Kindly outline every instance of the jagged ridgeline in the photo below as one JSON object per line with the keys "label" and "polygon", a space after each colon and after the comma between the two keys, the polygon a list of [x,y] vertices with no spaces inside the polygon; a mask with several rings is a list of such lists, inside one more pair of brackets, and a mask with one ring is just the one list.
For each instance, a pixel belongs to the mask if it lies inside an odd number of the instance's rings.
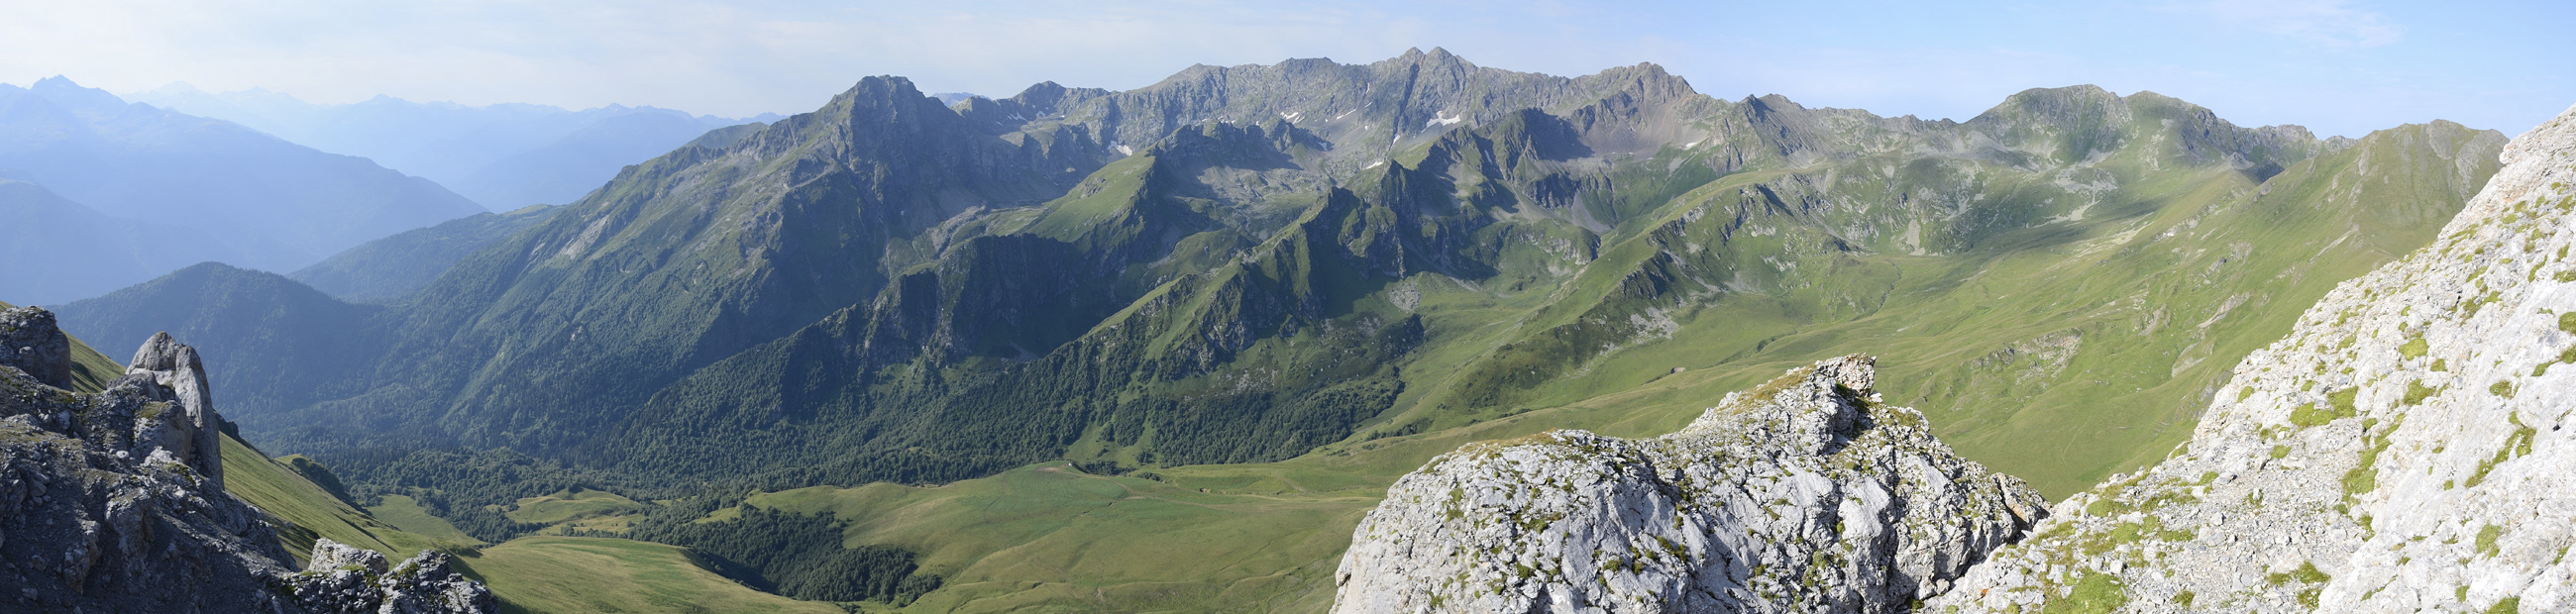
{"label": "jagged ridgeline", "polygon": [[[1127,93],[1041,84],[1010,98],[943,105],[899,78],[867,78],[814,113],[719,132],[627,171],[588,197],[468,257],[407,300],[346,310],[297,292],[188,281],[230,274],[200,269],[61,310],[84,336],[195,327],[221,369],[243,426],[268,446],[319,453],[356,482],[394,483],[404,454],[501,448],[589,475],[592,487],[673,488],[715,481],[761,487],[958,480],[1058,457],[1128,466],[1274,461],[1338,442],[1446,429],[1639,387],[1682,367],[1753,374],[1867,345],[1887,356],[1891,399],[1918,406],[1968,454],[2055,492],[2073,488],[2178,438],[2226,365],[2287,328],[2294,311],[2337,281],[2418,244],[2492,172],[2499,136],[2442,123],[2326,141],[2295,127],[2240,128],[2188,103],[2147,93],[2121,97],[2087,86],[2024,92],[1967,123],[1803,107],[1780,97],[1715,100],[1650,64],[1567,78],[1482,68],[1435,49],[1362,66],[1301,59],[1268,66],[1198,67]],[[159,314],[135,306],[222,293],[233,315]],[[2027,434],[2072,432],[2063,454],[2027,458]],[[308,336],[219,333],[293,329],[334,341],[328,351],[303,349]],[[336,373],[331,387],[295,386],[288,373]],[[537,491],[477,494],[496,505]]]}

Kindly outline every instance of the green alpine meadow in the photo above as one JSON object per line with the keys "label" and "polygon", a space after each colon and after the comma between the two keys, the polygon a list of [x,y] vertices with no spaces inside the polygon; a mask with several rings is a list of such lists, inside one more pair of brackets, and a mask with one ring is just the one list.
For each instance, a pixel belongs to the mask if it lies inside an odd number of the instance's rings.
{"label": "green alpine meadow", "polygon": [[573,203],[468,218],[364,244],[291,276],[208,263],[54,310],[73,337],[122,342],[164,331],[196,346],[238,440],[225,440],[231,492],[284,522],[277,539],[302,552],[318,537],[392,554],[443,551],[512,612],[1170,611],[1319,612],[1335,606],[1336,569],[1362,520],[1403,476],[1453,449],[1571,429],[1642,438],[1680,430],[1720,399],[1836,355],[1874,355],[1877,402],[1911,407],[1948,448],[2056,500],[2163,459],[2184,442],[2247,354],[2280,338],[2333,287],[2424,246],[2498,170],[2505,134],[2438,121],[2323,139],[2298,126],[2243,127],[2184,99],[2082,86],[2027,89],[1962,122],[1805,106],[1779,95],[1721,100],[1651,63],[1568,78],[1489,68],[1436,48],[1363,65],[1314,60],[1191,69],[1127,92],[1038,84],[1008,98],[937,99],[902,77],[865,77],[812,112],[717,130],[635,166]]}

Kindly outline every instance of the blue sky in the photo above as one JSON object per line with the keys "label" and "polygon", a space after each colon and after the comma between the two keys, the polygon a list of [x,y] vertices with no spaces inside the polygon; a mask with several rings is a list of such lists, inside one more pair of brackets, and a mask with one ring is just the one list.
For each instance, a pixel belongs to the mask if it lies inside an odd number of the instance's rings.
{"label": "blue sky", "polygon": [[695,0],[525,0],[90,2],[0,0],[0,82],[24,84],[56,73],[115,92],[143,91],[181,80],[211,91],[263,87],[322,102],[348,102],[379,94],[472,104],[531,102],[581,108],[621,102],[732,116],[809,110],[866,74],[911,76],[925,90],[1007,95],[1037,81],[1119,89],[1145,86],[1193,63],[1233,65],[1309,56],[1362,63],[1439,45],[1484,66],[1568,75],[1655,61],[1719,98],[1778,93],[1812,106],[1855,107],[1883,114],[1967,119],[2018,89],[2092,83],[2125,94],[2147,89],[2198,103],[2241,125],[2297,123],[2332,136],[2439,118],[2516,134],[2576,104],[2575,2],[2410,3],[2327,0],[2072,2],[1731,2],[1391,1],[1290,3],[1177,0],[1102,2],[1072,7],[1056,2],[714,2]]}

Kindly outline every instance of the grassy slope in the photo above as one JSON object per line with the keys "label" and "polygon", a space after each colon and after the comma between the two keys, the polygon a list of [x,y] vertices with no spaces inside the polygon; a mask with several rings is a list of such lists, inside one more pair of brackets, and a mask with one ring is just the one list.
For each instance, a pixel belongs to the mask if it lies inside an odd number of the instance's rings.
{"label": "grassy slope", "polygon": [[449,521],[431,514],[410,497],[401,495],[384,495],[378,504],[367,508],[370,515],[402,531],[424,536],[469,544],[479,544],[483,543],[453,526]]}
{"label": "grassy slope", "polygon": [[640,509],[642,505],[625,497],[603,491],[585,490],[579,492],[558,492],[544,496],[522,498],[504,515],[518,522],[552,524]]}
{"label": "grassy slope", "polygon": [[501,599],[504,613],[571,614],[602,612],[648,613],[652,612],[697,613],[707,612],[840,614],[843,610],[830,604],[798,601],[755,591],[710,572],[696,564],[685,549],[665,545],[616,539],[540,536],[522,538],[482,549],[481,556],[466,561]]}
{"label": "grassy slope", "polygon": [[[478,553],[457,559],[467,574],[487,582],[507,612],[576,614],[590,612],[840,612],[836,606],[786,599],[744,587],[694,563],[683,548],[618,539],[529,537],[480,548]],[[224,455],[228,490],[295,527],[281,532],[292,555],[305,556],[315,535],[404,558],[428,548],[470,553],[478,543],[402,496],[388,496],[368,514],[344,503],[293,470],[227,437]],[[574,495],[572,500],[539,502],[535,509],[548,510],[570,503],[591,507],[626,501]]]}
{"label": "grassy slope", "polygon": [[337,498],[282,463],[269,458],[226,435],[222,454],[227,490],[285,522],[279,533],[290,553],[302,558],[318,536],[404,558],[440,543],[434,538],[407,532],[379,520]]}

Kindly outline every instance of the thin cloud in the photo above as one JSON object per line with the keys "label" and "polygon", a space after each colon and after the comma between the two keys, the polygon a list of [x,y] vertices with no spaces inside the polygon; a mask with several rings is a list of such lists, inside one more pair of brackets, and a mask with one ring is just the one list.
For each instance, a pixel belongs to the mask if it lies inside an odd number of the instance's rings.
{"label": "thin cloud", "polygon": [[2405,29],[2384,14],[2353,8],[2348,0],[2226,0],[2166,6],[2167,10],[2204,16],[2233,27],[2248,28],[2316,47],[2332,50],[2347,50],[2382,46],[2398,42],[2404,38]]}

